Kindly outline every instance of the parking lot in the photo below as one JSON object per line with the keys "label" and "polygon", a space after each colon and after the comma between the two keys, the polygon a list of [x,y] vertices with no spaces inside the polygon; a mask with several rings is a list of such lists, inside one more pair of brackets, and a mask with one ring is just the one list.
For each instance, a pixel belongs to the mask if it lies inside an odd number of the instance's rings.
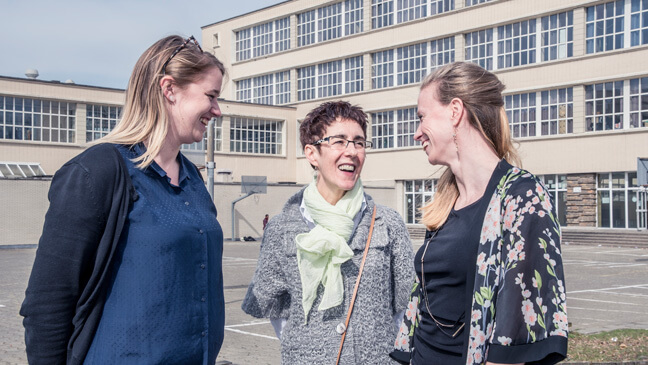
{"label": "parking lot", "polygon": [[[568,314],[573,330],[588,333],[623,328],[648,329],[648,248],[625,248],[565,245],[563,250],[568,298]],[[260,242],[226,242],[223,263],[226,305],[226,326],[225,341],[218,360],[223,363],[240,364],[280,364],[279,345],[269,321],[255,319],[241,312],[240,306],[255,267]],[[21,319],[18,313],[35,251],[31,249],[0,249],[0,364],[26,364]],[[415,250],[421,244],[415,244]]]}

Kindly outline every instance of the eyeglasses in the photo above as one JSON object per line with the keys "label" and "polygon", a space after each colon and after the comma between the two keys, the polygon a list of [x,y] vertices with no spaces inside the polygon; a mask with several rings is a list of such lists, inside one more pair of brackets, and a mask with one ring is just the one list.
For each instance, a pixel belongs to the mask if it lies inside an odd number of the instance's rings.
{"label": "eyeglasses", "polygon": [[373,143],[371,141],[361,140],[348,140],[342,137],[336,136],[330,136],[321,139],[312,143],[312,145],[316,145],[321,144],[325,142],[333,149],[338,150],[345,150],[349,144],[353,144],[356,149],[361,150],[367,149],[372,147]]}
{"label": "eyeglasses", "polygon": [[166,75],[166,68],[171,60],[183,49],[191,42],[197,47],[202,54],[204,52],[203,51],[197,40],[193,37],[195,36],[191,36],[185,40],[182,45],[178,46],[164,64],[162,68],[163,75]]}
{"label": "eyeglasses", "polygon": [[[431,239],[426,240],[425,248],[421,257],[421,274],[422,284],[420,289],[423,294],[423,300],[425,304],[427,311],[439,330],[445,335],[451,338],[455,338],[461,331],[465,327],[465,322],[461,322],[461,320],[464,316],[463,314],[455,323],[451,324],[446,324],[441,322],[435,318],[431,311],[429,307],[425,280],[424,259],[429,245],[436,235],[438,231],[438,228],[430,238]],[[446,330],[452,330],[459,325],[458,329],[454,333],[446,332]]]}

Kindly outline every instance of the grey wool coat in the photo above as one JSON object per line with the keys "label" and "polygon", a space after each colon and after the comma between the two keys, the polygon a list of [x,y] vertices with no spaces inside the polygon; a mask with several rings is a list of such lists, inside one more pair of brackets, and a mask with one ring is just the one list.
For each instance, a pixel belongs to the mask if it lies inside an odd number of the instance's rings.
{"label": "grey wool coat", "polygon": [[[299,209],[303,194],[303,189],[288,200],[282,212],[270,220],[265,230],[256,270],[241,308],[247,313],[258,318],[287,319],[281,338],[281,352],[282,364],[335,364],[341,337],[336,330],[337,324],[344,323],[362,258],[371,222],[371,214],[375,204],[371,197],[365,194],[367,205],[361,220],[351,238],[349,244],[354,253],[354,257],[341,265],[344,287],[344,299],[342,305],[322,311],[318,310],[323,288],[321,284],[306,325],[302,305],[301,281],[297,262],[295,236],[310,231]],[[414,279],[413,250],[405,225],[399,214],[390,208],[378,205],[373,235],[349,325],[340,364],[396,364],[389,358],[398,330],[392,316],[406,308]]]}

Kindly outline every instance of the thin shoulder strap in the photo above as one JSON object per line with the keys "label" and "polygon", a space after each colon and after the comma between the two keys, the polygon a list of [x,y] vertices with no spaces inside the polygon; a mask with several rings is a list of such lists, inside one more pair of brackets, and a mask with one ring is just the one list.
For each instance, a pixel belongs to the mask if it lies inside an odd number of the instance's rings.
{"label": "thin shoulder strap", "polygon": [[336,365],[339,364],[340,359],[349,323],[360,282],[370,243],[372,236],[374,225],[376,213],[376,207],[374,204],[370,227],[367,240],[357,278],[347,314],[344,326],[344,331],[342,334],[341,341],[336,361]]}

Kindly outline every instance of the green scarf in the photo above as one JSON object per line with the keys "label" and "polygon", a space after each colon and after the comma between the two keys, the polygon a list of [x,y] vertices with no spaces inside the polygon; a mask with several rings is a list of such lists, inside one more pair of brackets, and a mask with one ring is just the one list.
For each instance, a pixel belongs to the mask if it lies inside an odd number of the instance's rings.
{"label": "green scarf", "polygon": [[344,196],[334,206],[327,202],[318,191],[315,180],[305,189],[303,195],[304,203],[316,226],[310,232],[296,235],[297,259],[302,285],[302,301],[306,324],[308,319],[308,314],[317,295],[317,289],[320,283],[324,286],[324,292],[318,310],[325,310],[343,303],[344,285],[340,268],[341,264],[353,257],[353,252],[347,243],[352,235],[354,226],[354,217],[360,210],[364,200],[363,186],[359,178],[352,190],[346,192]]}

